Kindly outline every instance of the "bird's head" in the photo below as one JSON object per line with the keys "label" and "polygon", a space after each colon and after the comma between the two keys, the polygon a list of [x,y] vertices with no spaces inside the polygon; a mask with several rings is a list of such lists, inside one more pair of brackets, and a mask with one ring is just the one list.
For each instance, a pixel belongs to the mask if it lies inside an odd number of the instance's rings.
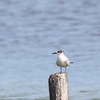
{"label": "bird's head", "polygon": [[59,49],[58,51],[51,54],[58,54],[59,55],[64,53],[64,51],[60,50]]}

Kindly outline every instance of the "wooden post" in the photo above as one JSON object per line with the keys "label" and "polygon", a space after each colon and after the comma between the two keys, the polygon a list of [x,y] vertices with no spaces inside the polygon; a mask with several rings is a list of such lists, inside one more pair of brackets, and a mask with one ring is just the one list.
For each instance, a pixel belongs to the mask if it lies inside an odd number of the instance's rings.
{"label": "wooden post", "polygon": [[49,88],[50,100],[69,100],[68,87],[68,74],[66,73],[54,73],[56,74],[51,74],[49,78]]}

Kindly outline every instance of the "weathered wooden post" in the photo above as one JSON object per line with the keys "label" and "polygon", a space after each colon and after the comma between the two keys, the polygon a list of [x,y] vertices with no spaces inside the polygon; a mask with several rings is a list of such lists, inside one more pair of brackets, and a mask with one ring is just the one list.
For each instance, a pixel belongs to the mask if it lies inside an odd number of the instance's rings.
{"label": "weathered wooden post", "polygon": [[66,73],[54,73],[56,74],[51,74],[49,78],[49,88],[50,100],[69,100],[68,86],[68,74]]}

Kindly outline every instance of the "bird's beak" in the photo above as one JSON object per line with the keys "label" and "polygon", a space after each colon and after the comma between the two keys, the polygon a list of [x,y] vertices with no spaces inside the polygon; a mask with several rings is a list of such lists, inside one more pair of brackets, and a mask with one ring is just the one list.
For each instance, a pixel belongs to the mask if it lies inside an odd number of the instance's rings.
{"label": "bird's beak", "polygon": [[51,53],[53,54],[57,54],[57,52],[53,52],[55,53]]}

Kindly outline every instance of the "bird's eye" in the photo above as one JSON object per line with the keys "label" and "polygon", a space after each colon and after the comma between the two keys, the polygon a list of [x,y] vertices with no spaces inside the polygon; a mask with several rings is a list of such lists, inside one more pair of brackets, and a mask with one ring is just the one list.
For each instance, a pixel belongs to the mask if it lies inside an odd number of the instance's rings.
{"label": "bird's eye", "polygon": [[58,51],[57,51],[58,53],[60,52]]}

